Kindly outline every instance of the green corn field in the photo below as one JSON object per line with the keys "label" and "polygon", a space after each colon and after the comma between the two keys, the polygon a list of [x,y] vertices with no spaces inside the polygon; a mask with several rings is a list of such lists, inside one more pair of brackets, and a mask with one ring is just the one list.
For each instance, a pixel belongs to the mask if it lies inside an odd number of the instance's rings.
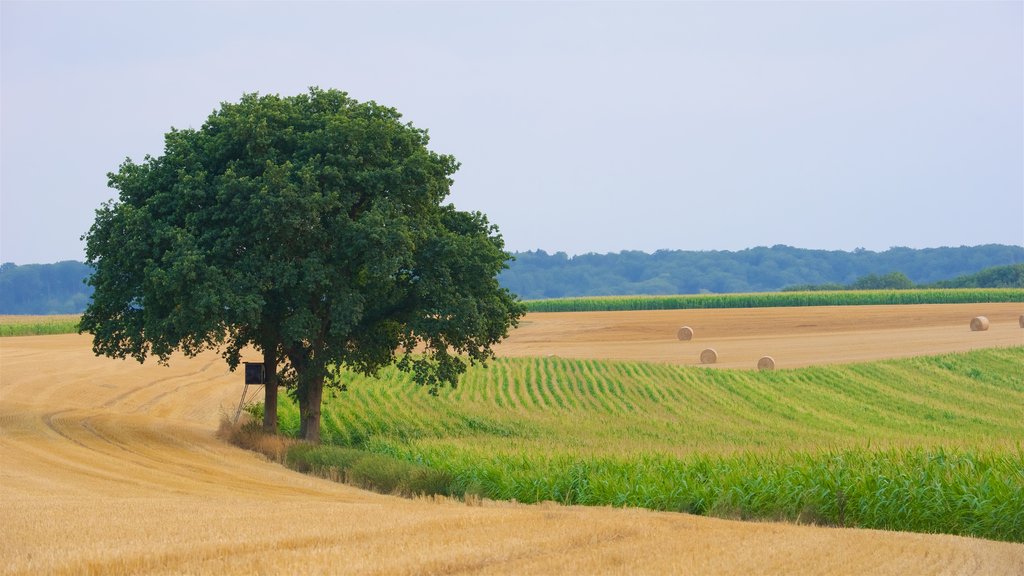
{"label": "green corn field", "polygon": [[11,336],[26,336],[45,335],[68,334],[78,332],[79,315],[74,315],[61,315],[39,316],[27,315],[23,316],[13,315],[0,315],[0,337]]}
{"label": "green corn field", "polygon": [[[325,399],[322,430],[324,442],[387,455],[445,473],[452,480],[448,492],[525,502],[554,501],[570,504],[632,506],[735,518],[785,520],[820,524],[958,534],[1024,543],[1024,346],[869,363],[758,372],[627,362],[549,358],[500,359],[469,371],[458,387],[433,398],[397,370],[383,371],[377,379],[343,373]],[[279,407],[282,431],[295,434],[299,423],[297,407],[285,398]]]}
{"label": "green corn field", "polygon": [[688,309],[858,305],[933,304],[1005,302],[1024,302],[1024,289],[938,289],[826,291],[695,295],[586,297],[525,301],[529,312],[611,311]]}

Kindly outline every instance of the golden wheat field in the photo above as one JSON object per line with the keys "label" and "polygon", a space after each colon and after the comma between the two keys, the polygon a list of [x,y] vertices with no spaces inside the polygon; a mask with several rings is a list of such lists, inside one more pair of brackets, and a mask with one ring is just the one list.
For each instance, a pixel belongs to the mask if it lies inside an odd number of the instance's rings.
{"label": "golden wheat field", "polygon": [[[702,349],[713,347],[720,357],[714,366],[754,369],[762,356],[771,355],[780,369],[827,363],[846,363],[950,352],[960,352],[983,347],[1024,345],[1024,335],[1018,320],[1024,305],[1013,303],[882,306],[848,306],[605,312],[566,312],[527,315],[512,336],[497,348],[500,356],[561,356],[569,358],[599,358],[697,365]],[[986,316],[991,324],[986,332],[971,332],[970,323],[975,316]],[[692,340],[680,341],[676,334],[681,326],[693,328]]]}
{"label": "golden wheat field", "polygon": [[[0,570],[6,574],[440,574],[463,573],[579,574],[603,573],[730,574],[1024,574],[1024,545],[950,536],[729,521],[674,513],[490,502],[468,504],[447,500],[409,500],[375,494],[293,472],[214,438],[221,415],[232,412],[241,392],[241,375],[229,373],[217,354],[172,359],[170,367],[93,357],[87,335],[0,338]],[[530,314],[498,354],[622,358],[694,364],[702,347],[715,347],[722,367],[754,367],[760,355],[770,354],[784,367],[1024,344],[1024,330],[1018,326],[1021,304],[985,304],[741,310]],[[969,321],[979,314],[990,318],[989,331],[970,332]],[[694,328],[694,340],[678,342],[675,331],[684,324]]]}

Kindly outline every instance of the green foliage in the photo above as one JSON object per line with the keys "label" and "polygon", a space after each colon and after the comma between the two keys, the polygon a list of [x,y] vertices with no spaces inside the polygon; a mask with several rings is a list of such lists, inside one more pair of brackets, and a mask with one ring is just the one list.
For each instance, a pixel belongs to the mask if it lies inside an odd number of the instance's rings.
{"label": "green foliage", "polygon": [[81,329],[92,334],[95,353],[143,361],[151,355],[165,363],[175,350],[190,356],[210,348],[220,348],[232,369],[238,365],[242,348],[256,346],[304,408],[301,429],[309,440],[319,438],[319,402],[329,368],[369,374],[392,362],[414,374],[416,382],[435,392],[441,386],[454,385],[468,363],[483,362],[492,356],[491,349],[524,312],[514,296],[499,286],[497,276],[508,258],[498,231],[482,214],[461,212],[444,202],[459,164],[453,157],[429,151],[427,132],[402,121],[398,111],[372,102],[356,102],[341,91],[313,89],[295,97],[247,94],[238,103],[224,103],[199,129],[173,130],[166,134],[164,154],[137,164],[128,159],[108,179],[120,198],[101,206],[85,239],[94,297],[82,317]]}
{"label": "green foliage", "polygon": [[913,288],[913,283],[906,275],[900,272],[891,272],[884,275],[870,274],[858,279],[849,287],[854,290],[905,290]]}
{"label": "green foliage", "polygon": [[[975,274],[963,275],[951,280],[946,280],[918,286],[923,289],[1007,288],[1024,289],[1024,264],[1012,265],[987,268]],[[900,272],[892,272],[882,276],[871,274],[863,277],[848,285],[829,284],[815,285],[799,285],[786,287],[783,291],[871,290],[882,289],[909,289],[914,288],[912,281]]]}
{"label": "green foliage", "polygon": [[679,295],[667,296],[631,296],[568,298],[526,301],[527,309],[532,312],[691,309],[808,306],[927,304],[974,303],[989,302],[1024,302],[1024,289],[915,289],[911,290],[860,290],[730,294]]}
{"label": "green foliage", "polygon": [[932,286],[938,288],[1024,288],[1024,264],[1016,264],[1012,265],[988,268],[977,273],[963,276],[950,280],[935,282]]}
{"label": "green foliage", "polygon": [[251,402],[243,405],[243,410],[253,418],[253,420],[259,422],[263,420],[265,409],[263,402]]}
{"label": "green foliage", "polygon": [[[384,370],[377,379],[351,376],[344,380],[348,391],[326,399],[324,441],[395,458],[449,475],[448,493],[533,502],[546,500],[591,505],[636,506],[740,518],[782,519],[825,524],[960,534],[1024,542],[1024,451],[1018,441],[1024,434],[1019,406],[1024,405],[1024,384],[1020,379],[1024,348],[1018,347],[869,363],[757,372],[640,363],[547,358],[499,359],[485,369],[470,369],[460,387],[431,399],[396,370]],[[280,407],[282,422],[297,422],[297,407],[285,400]]]}

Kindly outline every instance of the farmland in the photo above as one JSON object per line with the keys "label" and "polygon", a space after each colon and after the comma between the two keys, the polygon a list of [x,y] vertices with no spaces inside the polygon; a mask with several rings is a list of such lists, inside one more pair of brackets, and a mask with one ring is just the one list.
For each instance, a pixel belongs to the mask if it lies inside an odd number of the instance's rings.
{"label": "farmland", "polygon": [[[472,370],[461,387],[435,400],[397,371],[372,380],[345,374],[346,391],[334,394],[325,415],[325,441],[386,453],[449,473],[455,493],[476,492],[490,498],[528,502],[552,500],[570,504],[629,506],[746,518],[807,520],[839,525],[963,534],[1024,542],[1024,454],[1022,450],[1024,389],[1018,373],[1024,362],[1024,346],[867,364],[817,367],[771,372],[719,370],[642,363],[545,358],[498,360],[489,370]],[[287,402],[281,409],[286,429],[298,429],[297,407]]]}
{"label": "farmland", "polygon": [[[775,308],[664,310],[648,310],[629,312],[558,312],[526,317],[517,330],[496,349],[499,357],[558,357],[584,359],[610,359],[698,366],[700,350],[710,346],[720,355],[715,367],[752,369],[763,355],[772,355],[781,369],[826,364],[865,362],[879,359],[902,358],[950,352],[962,352],[988,347],[1023,345],[1024,337],[1019,325],[1022,303],[939,304],[935,305],[783,307]],[[987,332],[970,332],[969,321],[976,315],[984,315],[993,323]],[[691,341],[681,342],[675,337],[680,326],[690,326],[696,333]]]}
{"label": "farmland", "polygon": [[8,336],[45,335],[74,333],[78,330],[79,315],[75,314],[65,315],[23,315],[0,315],[0,337]]}
{"label": "farmland", "polygon": [[[214,438],[220,415],[232,413],[241,392],[241,376],[227,372],[217,354],[172,358],[170,367],[93,357],[87,336],[8,337],[0,340],[0,567],[2,573],[452,573],[721,573],[1020,574],[1024,569],[1024,544],[945,535],[820,527],[807,524],[854,524],[858,513],[847,496],[844,522],[838,522],[807,496],[805,513],[792,522],[749,522],[631,508],[531,505],[485,500],[477,504],[395,498],[296,473]],[[364,437],[366,445],[396,452],[429,448],[431,436],[450,426],[457,457],[480,456],[480,475],[499,468],[484,450],[526,451],[548,442],[561,417],[566,440],[547,462],[555,473],[561,458],[588,455],[577,470],[595,476],[601,465],[635,464],[629,472],[683,465],[679,476],[704,461],[706,475],[727,479],[752,461],[766,466],[765,481],[797,483],[797,471],[813,472],[815,462],[836,473],[917,467],[939,483],[975,468],[980,484],[1011,480],[1004,467],[1018,457],[1019,425],[1008,417],[1021,391],[997,376],[1019,359],[1024,331],[1017,324],[1020,304],[950,305],[935,306],[665,311],[613,313],[530,314],[498,353],[505,359],[432,400],[418,389],[380,384],[380,397],[398,399],[406,440]],[[559,395],[545,386],[515,391],[512,376],[587,369],[607,372],[592,382],[607,406],[581,391]],[[778,417],[760,446],[736,448],[751,440],[750,426],[767,422],[750,405],[765,400]],[[737,498],[704,513],[730,518],[754,517],[758,500]],[[585,415],[633,423],[618,440],[598,421],[575,427],[570,408]],[[365,397],[367,420],[375,412],[373,386],[353,382],[347,393],[336,392],[339,403]],[[838,425],[829,425],[824,390],[829,385],[842,393],[844,415]],[[690,366],[701,346],[717,347],[723,359],[713,369]],[[766,375],[750,372],[750,360],[766,352],[776,357],[781,369]],[[506,396],[505,409],[523,422],[502,436],[496,398]],[[681,394],[713,383],[722,389],[704,405]],[[456,401],[483,412],[425,418]],[[933,393],[903,379],[947,375]],[[980,313],[992,320],[990,331],[970,333],[967,322]],[[917,482],[915,475],[874,475],[892,486]],[[479,388],[504,368],[509,387]],[[693,342],[674,340],[680,323],[695,327]],[[861,441],[844,439],[843,424],[865,429]],[[849,385],[812,382],[829,374],[850,379]],[[887,383],[872,396],[866,384],[873,380]],[[631,453],[647,443],[655,448],[636,458]],[[845,458],[845,468],[830,464],[829,456]],[[875,417],[855,411],[862,405],[879,412]],[[681,378],[670,386],[655,386],[665,377]],[[786,413],[790,400],[807,411]],[[892,408],[883,401],[882,392],[896,398]],[[611,374],[623,374],[622,386],[611,381]],[[857,456],[883,456],[864,463]]]}

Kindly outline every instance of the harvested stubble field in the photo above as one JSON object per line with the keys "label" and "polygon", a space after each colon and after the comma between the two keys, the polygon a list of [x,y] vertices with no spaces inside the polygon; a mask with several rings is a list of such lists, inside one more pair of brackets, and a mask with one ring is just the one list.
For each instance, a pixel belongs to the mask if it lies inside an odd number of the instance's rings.
{"label": "harvested stubble field", "polygon": [[[719,353],[716,367],[754,369],[762,356],[771,355],[780,369],[812,365],[844,363],[962,351],[988,347],[1024,345],[1024,335],[1019,326],[1020,303],[988,303],[978,304],[795,307],[637,311],[631,312],[558,312],[528,315],[511,337],[498,347],[498,356],[559,356],[567,358],[595,358],[700,365],[700,351],[711,346]],[[983,333],[971,332],[970,321],[981,314],[990,320],[990,329]],[[676,333],[682,325],[692,327],[693,339],[680,342]]]}
{"label": "harvested stubble field", "polygon": [[[215,353],[192,359],[174,358],[170,368],[94,358],[86,336],[5,337],[0,343],[0,565],[5,573],[477,573],[891,573],[1024,574],[1023,545],[959,537],[730,521],[672,513],[548,505],[532,506],[487,502],[477,507],[450,501],[407,500],[378,495],[292,472],[214,439],[220,415],[233,409],[241,390],[240,375],[228,373]],[[518,356],[606,357],[696,364],[680,348],[714,346],[723,358],[718,365],[752,368],[761,355],[772,354],[781,367],[905,356],[1024,344],[1024,331],[1018,325],[1019,305],[909,306],[848,308],[687,311],[601,315],[531,314],[499,353]],[[968,323],[977,314],[990,318],[990,331],[971,333]],[[694,342],[679,342],[674,333],[683,324],[695,327]]]}

